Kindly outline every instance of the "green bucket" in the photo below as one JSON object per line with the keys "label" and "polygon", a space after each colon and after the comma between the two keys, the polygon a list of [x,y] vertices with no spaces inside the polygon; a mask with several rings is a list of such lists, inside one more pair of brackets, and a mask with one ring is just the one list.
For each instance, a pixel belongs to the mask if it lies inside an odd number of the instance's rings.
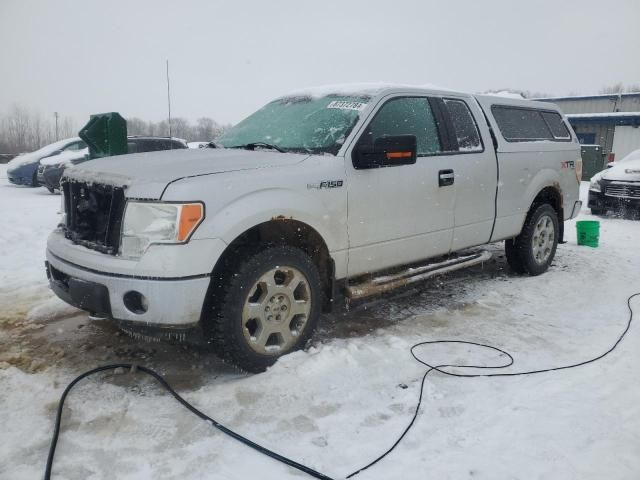
{"label": "green bucket", "polygon": [[599,241],[599,228],[600,224],[599,221],[576,221],[577,235],[577,241],[578,245],[583,245],[593,247],[598,247]]}

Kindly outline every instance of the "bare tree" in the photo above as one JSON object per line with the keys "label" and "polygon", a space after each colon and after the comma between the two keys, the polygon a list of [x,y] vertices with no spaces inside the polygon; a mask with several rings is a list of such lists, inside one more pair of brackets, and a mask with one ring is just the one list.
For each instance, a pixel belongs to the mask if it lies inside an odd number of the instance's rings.
{"label": "bare tree", "polygon": [[[35,150],[56,140],[55,124],[51,115],[44,116],[39,112],[30,111],[26,108],[17,104],[12,106],[5,115],[0,114],[0,153],[19,153]],[[216,138],[230,126],[221,125],[209,117],[200,117],[195,125],[191,125],[187,119],[178,117],[172,119],[172,136],[191,141],[209,141]],[[148,122],[132,116],[127,122],[127,130],[130,135],[166,136],[169,134],[168,121]],[[78,134],[72,118],[68,116],[58,117],[58,138],[69,138]]]}
{"label": "bare tree", "polygon": [[149,126],[153,123],[151,122],[148,123],[143,120],[135,117],[127,119],[127,133],[130,135],[150,135]]}
{"label": "bare tree", "polygon": [[607,86],[601,88],[599,92],[601,94],[609,94],[632,93],[636,93],[640,92],[640,84],[623,85],[622,81],[614,84]]}
{"label": "bare tree", "polygon": [[5,119],[4,126],[6,133],[8,143],[15,149],[15,153],[28,151],[31,146],[28,141],[29,133],[31,122],[30,115],[27,109],[23,107],[14,104],[11,108]]}

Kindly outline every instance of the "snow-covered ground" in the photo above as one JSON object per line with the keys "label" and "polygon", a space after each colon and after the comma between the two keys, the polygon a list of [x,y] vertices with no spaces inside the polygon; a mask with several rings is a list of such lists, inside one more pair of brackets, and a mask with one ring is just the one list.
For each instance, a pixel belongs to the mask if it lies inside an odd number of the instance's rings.
{"label": "snow-covered ground", "polygon": [[[110,324],[90,323],[86,315],[62,304],[47,289],[43,266],[46,235],[55,225],[60,198],[43,190],[9,186],[0,167],[0,479],[34,479],[42,476],[57,401],[65,385],[80,372],[106,362],[135,360],[164,372],[188,400],[221,422],[260,443],[336,478],[344,478],[389,447],[411,418],[424,368],[410,358],[409,347],[418,341],[437,339],[462,339],[492,344],[511,352],[517,359],[511,371],[550,367],[581,361],[605,351],[620,334],[628,318],[625,298],[640,290],[640,221],[602,217],[600,248],[577,247],[574,222],[566,223],[567,244],[560,246],[551,271],[536,278],[514,275],[507,269],[500,245],[488,247],[496,254],[489,264],[430,282],[397,296],[364,305],[348,313],[326,316],[313,348],[287,356],[266,373],[250,377],[221,364],[205,350],[179,345],[140,342],[118,333]],[[424,404],[415,427],[392,454],[356,479],[639,479],[640,466],[640,327],[637,323],[615,352],[598,363],[576,369],[527,377],[462,379],[434,375],[426,386]],[[186,411],[150,381],[127,374],[85,380],[69,398],[53,478],[68,479],[249,479],[301,479],[307,477],[255,452],[216,431]],[[503,361],[484,351],[440,346],[422,350],[425,357],[437,363],[470,363]],[[640,323],[640,298],[633,302]],[[579,218],[592,218],[584,209]]]}

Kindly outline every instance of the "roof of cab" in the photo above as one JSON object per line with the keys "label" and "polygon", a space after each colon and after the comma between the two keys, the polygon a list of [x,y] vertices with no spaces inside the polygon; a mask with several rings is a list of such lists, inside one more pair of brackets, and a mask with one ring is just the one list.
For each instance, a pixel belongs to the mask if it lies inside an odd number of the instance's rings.
{"label": "roof of cab", "polygon": [[402,91],[421,91],[433,93],[437,92],[469,95],[463,92],[456,92],[446,88],[433,85],[417,85],[384,83],[352,83],[348,84],[335,84],[304,88],[290,92],[278,98],[285,98],[307,96],[317,98],[333,95],[355,96],[364,95],[373,97],[381,94]]}
{"label": "roof of cab", "polygon": [[375,97],[395,93],[425,93],[462,96],[480,98],[491,104],[500,105],[508,105],[542,109],[559,110],[558,106],[551,103],[486,94],[481,95],[452,90],[444,87],[428,84],[420,85],[385,83],[351,83],[349,84],[339,84],[310,87],[293,91],[278,98],[305,97],[319,98],[331,95],[358,96],[364,96]]}
{"label": "roof of cab", "polygon": [[488,103],[492,105],[499,105],[516,106],[528,108],[543,109],[555,111],[560,111],[559,107],[555,104],[547,102],[537,101],[526,99],[514,98],[497,95],[484,94],[480,95],[476,94],[474,97],[486,104]]}

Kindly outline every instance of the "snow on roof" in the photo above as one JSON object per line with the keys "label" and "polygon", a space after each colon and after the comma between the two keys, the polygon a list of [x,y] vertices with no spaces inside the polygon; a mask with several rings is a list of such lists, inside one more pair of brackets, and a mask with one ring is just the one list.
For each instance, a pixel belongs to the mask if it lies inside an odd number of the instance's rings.
{"label": "snow on roof", "polygon": [[583,118],[615,118],[636,117],[640,118],[640,112],[603,112],[599,113],[590,113],[568,114],[565,115],[569,118],[576,118],[574,119]]}
{"label": "snow on roof", "polygon": [[43,165],[71,164],[73,160],[83,159],[89,152],[88,148],[72,151],[64,151],[57,155],[51,156],[40,160],[40,164]]}
{"label": "snow on roof", "polygon": [[633,97],[640,96],[640,92],[631,92],[627,93],[600,94],[588,95],[561,96],[553,97],[544,97],[534,98],[531,100],[549,101],[551,102],[559,100],[577,100],[600,99],[604,99],[609,98],[614,99],[620,97]]}
{"label": "snow on roof", "polygon": [[309,96],[313,98],[319,98],[334,94],[341,95],[362,95],[375,96],[388,89],[406,89],[451,91],[450,89],[434,85],[428,84],[419,85],[415,84],[400,84],[377,82],[372,82],[368,83],[335,84],[303,88],[291,92],[278,98],[283,98],[301,96]]}
{"label": "snow on roof", "polygon": [[47,157],[57,150],[59,150],[65,147],[70,143],[82,140],[78,137],[70,137],[72,138],[63,139],[47,145],[33,152],[23,154],[11,160],[8,164],[8,168],[15,169],[26,164],[35,162],[42,158]]}
{"label": "snow on roof", "polygon": [[501,90],[503,91],[491,92],[487,92],[482,94],[484,95],[501,97],[505,98],[520,99],[526,100],[525,96],[524,98],[520,93],[512,92],[511,92],[507,90]]}

